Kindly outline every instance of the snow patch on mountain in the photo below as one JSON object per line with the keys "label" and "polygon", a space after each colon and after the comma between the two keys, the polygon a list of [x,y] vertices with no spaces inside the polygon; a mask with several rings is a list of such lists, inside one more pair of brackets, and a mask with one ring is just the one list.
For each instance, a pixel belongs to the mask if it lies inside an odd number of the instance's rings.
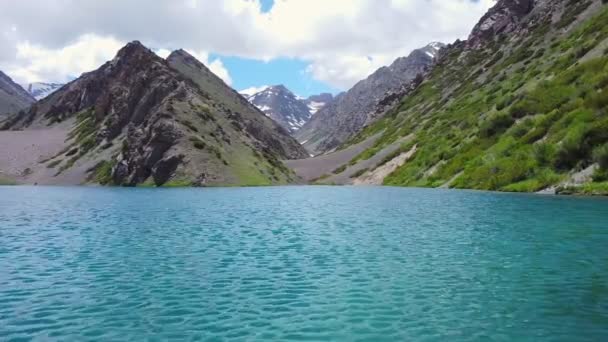
{"label": "snow patch on mountain", "polygon": [[34,82],[36,83],[30,83],[27,87],[23,87],[37,100],[40,100],[48,96],[63,86],[65,84],[56,83]]}
{"label": "snow patch on mountain", "polygon": [[263,86],[255,87],[250,87],[239,91],[240,94],[247,98],[248,98],[258,93],[265,91],[270,86],[264,85]]}
{"label": "snow patch on mountain", "polygon": [[308,98],[303,98],[298,96],[282,85],[253,87],[239,91],[255,106],[290,132],[293,133],[299,129],[310,120],[311,117],[327,103],[331,100],[332,94],[325,94],[315,95]]}

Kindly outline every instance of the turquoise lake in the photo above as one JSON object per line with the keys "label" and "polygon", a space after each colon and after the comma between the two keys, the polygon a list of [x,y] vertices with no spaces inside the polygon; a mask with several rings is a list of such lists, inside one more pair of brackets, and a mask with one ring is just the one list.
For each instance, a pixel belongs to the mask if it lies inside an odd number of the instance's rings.
{"label": "turquoise lake", "polygon": [[593,341],[608,340],[608,199],[382,187],[291,187],[182,189],[139,189],[68,187],[0,187],[0,341],[200,340],[209,341]]}

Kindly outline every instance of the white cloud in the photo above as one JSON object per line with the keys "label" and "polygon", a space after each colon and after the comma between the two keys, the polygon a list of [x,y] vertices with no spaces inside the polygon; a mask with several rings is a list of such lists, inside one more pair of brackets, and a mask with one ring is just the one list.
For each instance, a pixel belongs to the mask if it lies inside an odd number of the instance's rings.
{"label": "white cloud", "polygon": [[[208,67],[212,72],[223,80],[226,84],[231,85],[232,83],[232,79],[229,72],[223,64],[223,62],[219,58],[209,61],[209,54],[205,52],[196,52],[189,50],[186,51]],[[170,54],[172,50],[162,48],[154,50],[154,51],[159,57],[163,58],[167,58]],[[196,1],[194,0],[192,2],[194,7],[196,5]]]}
{"label": "white cloud", "polygon": [[209,61],[209,54],[203,51],[195,52],[190,50],[186,50],[186,51],[208,67],[212,72],[223,80],[226,84],[230,85],[232,84],[232,80],[228,70],[224,66],[222,61],[218,58]]}
{"label": "white cloud", "polygon": [[264,86],[255,87],[251,87],[244,89],[240,90],[239,93],[245,96],[251,96],[257,93],[261,92],[265,90],[270,86],[266,85],[262,85]]}
{"label": "white cloud", "polygon": [[165,59],[171,54],[171,50],[166,49],[162,48],[161,49],[157,49],[153,51],[160,57],[164,59]]}
{"label": "white cloud", "polygon": [[6,71],[18,81],[24,84],[32,82],[45,81],[67,82],[71,77],[76,77],[83,73],[97,68],[103,62],[113,58],[117,50],[122,47],[124,43],[112,38],[102,37],[91,34],[85,34],[76,41],[62,48],[56,49],[50,49],[27,41],[18,43],[16,47],[16,57],[13,64]]}
{"label": "white cloud", "polygon": [[[267,60],[279,57],[295,57],[309,62],[308,72],[316,79],[340,88],[347,88],[379,67],[431,41],[451,42],[457,38],[464,38],[483,13],[493,4],[493,0],[278,0],[269,12],[261,13],[259,0],[133,0],[128,2],[117,0],[94,1],[64,0],[56,2],[30,0],[5,2],[0,13],[0,42],[3,48],[0,54],[0,68],[17,70],[20,74],[14,76],[30,80],[37,77],[49,77],[45,81],[58,81],[50,77],[65,78],[83,71],[92,64],[96,67],[108,58],[108,51],[117,49],[109,42],[124,42],[136,39],[153,48],[159,55],[167,53],[168,49],[183,48],[205,57],[202,61],[227,82],[232,80],[220,59],[208,60],[208,54],[199,51],[209,51],[219,54]],[[72,63],[63,62],[63,56],[68,56]],[[95,40],[102,42],[99,48]],[[46,62],[48,56],[52,62]]]}

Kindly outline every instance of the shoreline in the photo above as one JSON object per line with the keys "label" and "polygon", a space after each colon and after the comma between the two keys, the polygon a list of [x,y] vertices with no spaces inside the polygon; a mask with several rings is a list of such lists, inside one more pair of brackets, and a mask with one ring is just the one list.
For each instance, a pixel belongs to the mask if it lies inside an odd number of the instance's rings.
{"label": "shoreline", "polygon": [[352,185],[348,184],[344,185],[326,184],[300,184],[268,185],[222,185],[200,186],[127,186],[122,186],[91,184],[68,185],[54,184],[28,184],[22,183],[4,184],[0,182],[0,189],[6,187],[32,187],[55,188],[99,188],[110,189],[114,188],[127,189],[205,189],[229,188],[233,189],[240,188],[262,188],[285,187],[335,187],[358,188],[385,188],[408,189],[443,190],[444,191],[457,191],[487,193],[498,194],[508,194],[533,195],[541,197],[570,197],[593,198],[608,198],[608,193],[562,192],[564,193],[554,192],[544,192],[540,191],[534,192],[514,192],[494,190],[472,189],[429,187],[400,186],[392,185]]}

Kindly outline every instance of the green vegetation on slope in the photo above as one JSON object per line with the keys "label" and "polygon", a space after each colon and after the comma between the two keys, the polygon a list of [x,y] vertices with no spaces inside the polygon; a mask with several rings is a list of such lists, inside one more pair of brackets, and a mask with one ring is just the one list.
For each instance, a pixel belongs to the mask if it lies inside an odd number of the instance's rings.
{"label": "green vegetation on slope", "polygon": [[[508,191],[536,191],[566,180],[571,173],[582,170],[596,162],[600,165],[593,180],[604,181],[608,171],[607,159],[608,125],[608,56],[605,48],[608,37],[608,8],[604,7],[598,14],[567,33],[557,30],[573,23],[575,18],[564,18],[553,25],[549,20],[537,24],[523,40],[509,40],[503,36],[484,50],[467,51],[462,45],[451,48],[448,55],[438,63],[426,81],[383,119],[370,126],[351,142],[355,142],[383,130],[383,136],[369,149],[357,158],[367,159],[384,146],[402,137],[414,133],[418,150],[413,159],[384,179],[385,184],[436,187],[453,180],[451,187]],[[586,185],[586,193],[602,193],[603,185]]]}

